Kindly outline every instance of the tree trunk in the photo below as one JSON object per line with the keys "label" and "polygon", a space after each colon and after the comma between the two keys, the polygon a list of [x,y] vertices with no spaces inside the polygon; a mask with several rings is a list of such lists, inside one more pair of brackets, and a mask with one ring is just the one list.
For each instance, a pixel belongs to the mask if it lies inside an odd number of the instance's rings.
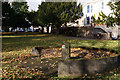
{"label": "tree trunk", "polygon": [[66,24],[65,22],[64,27],[67,27],[67,23]]}
{"label": "tree trunk", "polygon": [[49,26],[47,26],[47,34],[49,34]]}
{"label": "tree trunk", "polygon": [[58,36],[60,29],[59,27],[56,27],[55,32]]}
{"label": "tree trunk", "polygon": [[42,30],[41,32],[43,35],[44,31],[44,27],[42,27]]}
{"label": "tree trunk", "polygon": [[51,33],[54,34],[55,32],[54,25],[52,25],[51,29]]}

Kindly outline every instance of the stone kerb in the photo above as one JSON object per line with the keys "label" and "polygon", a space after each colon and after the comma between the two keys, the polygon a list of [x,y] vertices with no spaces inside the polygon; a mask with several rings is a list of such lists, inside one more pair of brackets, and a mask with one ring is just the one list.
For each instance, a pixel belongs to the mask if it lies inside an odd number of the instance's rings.
{"label": "stone kerb", "polygon": [[119,61],[118,56],[114,56],[116,57],[103,58],[97,59],[88,59],[78,60],[80,59],[76,60],[72,59],[66,60],[64,60],[59,63],[58,64],[58,77],[73,76],[78,76],[86,74],[91,75],[91,74],[102,73],[106,71],[108,71],[115,68],[119,66]]}
{"label": "stone kerb", "polygon": [[[102,58],[92,59],[87,59],[83,58],[85,59],[77,58],[72,58],[70,55],[70,43],[64,43],[62,46],[62,59],[64,59],[59,61],[61,62],[58,62],[58,77],[71,76],[76,76],[74,77],[87,74],[90,75],[98,73],[103,73],[107,71],[109,71],[113,69],[118,67],[120,64],[120,55],[113,57]],[[43,48],[44,47],[35,47],[34,49],[33,47],[32,54],[33,54],[37,56],[41,56],[42,54],[40,53]]]}
{"label": "stone kerb", "polygon": [[58,63],[58,77],[72,76],[76,76],[74,77],[87,74],[89,75],[98,73],[102,73],[113,69],[118,67],[120,62],[120,54],[119,56],[111,57],[104,58],[94,59],[81,59],[83,60],[79,59],[72,59],[70,56],[70,44],[68,43],[66,43],[62,45],[62,56],[63,60]]}

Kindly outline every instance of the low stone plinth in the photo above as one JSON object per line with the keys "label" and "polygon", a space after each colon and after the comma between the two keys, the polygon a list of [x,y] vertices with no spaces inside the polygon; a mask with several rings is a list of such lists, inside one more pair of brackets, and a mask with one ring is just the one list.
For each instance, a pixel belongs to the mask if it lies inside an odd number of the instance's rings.
{"label": "low stone plinth", "polygon": [[39,57],[41,56],[41,52],[43,48],[44,47],[36,47],[32,48],[32,54],[36,56],[40,56]]}
{"label": "low stone plinth", "polygon": [[71,76],[78,76],[86,74],[91,75],[91,74],[102,73],[113,69],[119,66],[119,60],[120,62],[119,58],[120,60],[119,56],[115,56],[115,57],[102,58],[98,59],[82,59],[84,60],[76,59],[77,60],[73,59],[64,60],[58,63],[58,77]]}

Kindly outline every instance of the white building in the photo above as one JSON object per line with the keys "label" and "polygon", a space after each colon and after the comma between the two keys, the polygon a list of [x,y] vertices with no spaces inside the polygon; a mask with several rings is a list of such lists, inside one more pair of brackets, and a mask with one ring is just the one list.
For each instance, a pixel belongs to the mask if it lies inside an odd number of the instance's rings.
{"label": "white building", "polygon": [[[76,20],[74,21],[78,23],[78,26],[81,26],[79,27],[84,26],[90,26],[91,24],[92,18],[91,20],[92,16],[96,18],[94,19],[98,19],[99,13],[102,11],[104,14],[108,16],[111,12],[112,13],[113,12],[109,9],[111,8],[107,5],[109,2],[113,2],[112,3],[116,1],[114,0],[89,0],[91,1],[87,1],[87,2],[83,4],[83,17]],[[72,25],[76,23],[71,23]]]}
{"label": "white building", "polygon": [[[91,26],[91,22],[93,21],[92,16],[96,19],[98,19],[98,17],[100,17],[99,13],[102,12],[107,16],[111,14],[109,13],[112,13],[112,11],[108,5],[106,5],[110,2],[113,3],[117,1],[118,0],[89,0],[91,1],[87,1],[84,5],[83,3],[83,17],[79,19],[75,20],[79,22],[78,23],[79,27],[86,26]],[[95,28],[100,28],[107,32],[112,32],[112,37],[118,37],[116,36],[120,35],[120,27],[118,26],[117,25],[112,28],[113,27],[108,28],[108,27],[105,26],[107,25],[96,25]]]}
{"label": "white building", "polygon": [[107,6],[108,2],[114,2],[114,0],[93,0],[89,1],[84,4],[83,5],[83,15],[84,13],[83,20],[85,20],[81,22],[85,22],[82,24],[86,25],[90,25],[92,19],[92,15],[93,17],[94,15],[95,19],[98,19],[99,13],[102,11],[104,14],[108,16],[111,12],[112,14],[112,11],[111,11],[109,6],[108,5]]}

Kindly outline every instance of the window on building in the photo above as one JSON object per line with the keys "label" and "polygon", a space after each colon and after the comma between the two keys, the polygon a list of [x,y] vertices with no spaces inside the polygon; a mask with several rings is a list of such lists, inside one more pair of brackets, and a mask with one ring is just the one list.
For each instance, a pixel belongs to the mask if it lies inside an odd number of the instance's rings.
{"label": "window on building", "polygon": [[87,9],[87,13],[89,13],[90,7],[88,4]]}
{"label": "window on building", "polygon": [[110,0],[110,3],[114,2],[114,0]]}
{"label": "window on building", "polygon": [[93,15],[91,18],[91,22],[93,22]]}
{"label": "window on building", "polygon": [[104,9],[104,2],[102,2],[102,9]]}
{"label": "window on building", "polygon": [[120,0],[110,0],[110,3],[114,3],[115,2]]}
{"label": "window on building", "polygon": [[91,18],[87,17],[87,24],[90,24],[90,19]]}
{"label": "window on building", "polygon": [[91,4],[91,13],[93,10],[93,8]]}
{"label": "window on building", "polygon": [[77,24],[80,22],[78,21],[74,22]]}

